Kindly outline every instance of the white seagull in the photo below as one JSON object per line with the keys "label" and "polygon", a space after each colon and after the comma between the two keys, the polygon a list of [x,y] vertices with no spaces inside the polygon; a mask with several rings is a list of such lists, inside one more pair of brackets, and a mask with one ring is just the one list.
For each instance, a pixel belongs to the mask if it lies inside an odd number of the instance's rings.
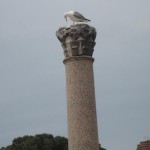
{"label": "white seagull", "polygon": [[70,11],[65,13],[64,12],[64,17],[66,20],[67,22],[67,17],[71,18],[69,19],[73,21],[73,23],[76,22],[85,22],[92,21],[86,18],[81,14],[78,12],[74,11]]}

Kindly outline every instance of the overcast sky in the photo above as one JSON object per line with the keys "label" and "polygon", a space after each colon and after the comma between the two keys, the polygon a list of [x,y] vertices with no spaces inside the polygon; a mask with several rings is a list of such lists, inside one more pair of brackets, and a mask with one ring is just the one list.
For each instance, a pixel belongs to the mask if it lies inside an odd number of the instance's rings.
{"label": "overcast sky", "polygon": [[97,31],[96,45],[93,57],[95,58],[94,67],[96,95],[97,111],[99,135],[99,142],[108,150],[135,150],[137,145],[140,141],[145,140],[150,138],[150,0],[95,0],[91,1],[83,0],[78,0],[74,1],[70,0],[0,0],[0,147],[10,145],[12,141],[15,137],[27,135],[33,135],[43,133],[53,134],[54,136],[59,135],[67,137],[67,123],[65,73],[65,67],[62,62],[64,58],[63,54],[63,50],[60,43],[56,37],[55,33],[58,28],[72,23],[67,23],[63,17],[63,13],[70,10],[75,10],[80,12],[87,18],[93,20],[89,24],[95,27]]}

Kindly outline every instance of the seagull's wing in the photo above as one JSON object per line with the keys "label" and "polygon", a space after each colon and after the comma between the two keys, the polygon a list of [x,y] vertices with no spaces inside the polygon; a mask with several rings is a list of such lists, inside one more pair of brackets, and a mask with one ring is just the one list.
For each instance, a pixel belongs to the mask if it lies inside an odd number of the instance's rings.
{"label": "seagull's wing", "polygon": [[85,20],[86,19],[83,15],[78,12],[74,12],[74,16],[80,19],[81,19]]}
{"label": "seagull's wing", "polygon": [[80,13],[75,11],[73,15],[78,18],[82,20],[85,20],[90,21],[90,20],[86,18],[81,14]]}

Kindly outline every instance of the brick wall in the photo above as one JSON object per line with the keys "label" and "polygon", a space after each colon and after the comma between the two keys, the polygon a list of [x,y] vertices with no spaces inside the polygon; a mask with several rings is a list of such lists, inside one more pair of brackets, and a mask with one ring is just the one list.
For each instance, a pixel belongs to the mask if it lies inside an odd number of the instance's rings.
{"label": "brick wall", "polygon": [[137,149],[135,150],[150,150],[150,140],[145,141],[139,142],[141,143],[137,145]]}

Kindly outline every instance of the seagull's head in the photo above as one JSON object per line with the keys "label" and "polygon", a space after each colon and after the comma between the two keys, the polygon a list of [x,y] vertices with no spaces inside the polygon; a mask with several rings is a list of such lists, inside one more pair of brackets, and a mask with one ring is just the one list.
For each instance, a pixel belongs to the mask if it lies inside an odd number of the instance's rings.
{"label": "seagull's head", "polygon": [[68,13],[64,13],[64,17],[66,20],[67,22]]}

